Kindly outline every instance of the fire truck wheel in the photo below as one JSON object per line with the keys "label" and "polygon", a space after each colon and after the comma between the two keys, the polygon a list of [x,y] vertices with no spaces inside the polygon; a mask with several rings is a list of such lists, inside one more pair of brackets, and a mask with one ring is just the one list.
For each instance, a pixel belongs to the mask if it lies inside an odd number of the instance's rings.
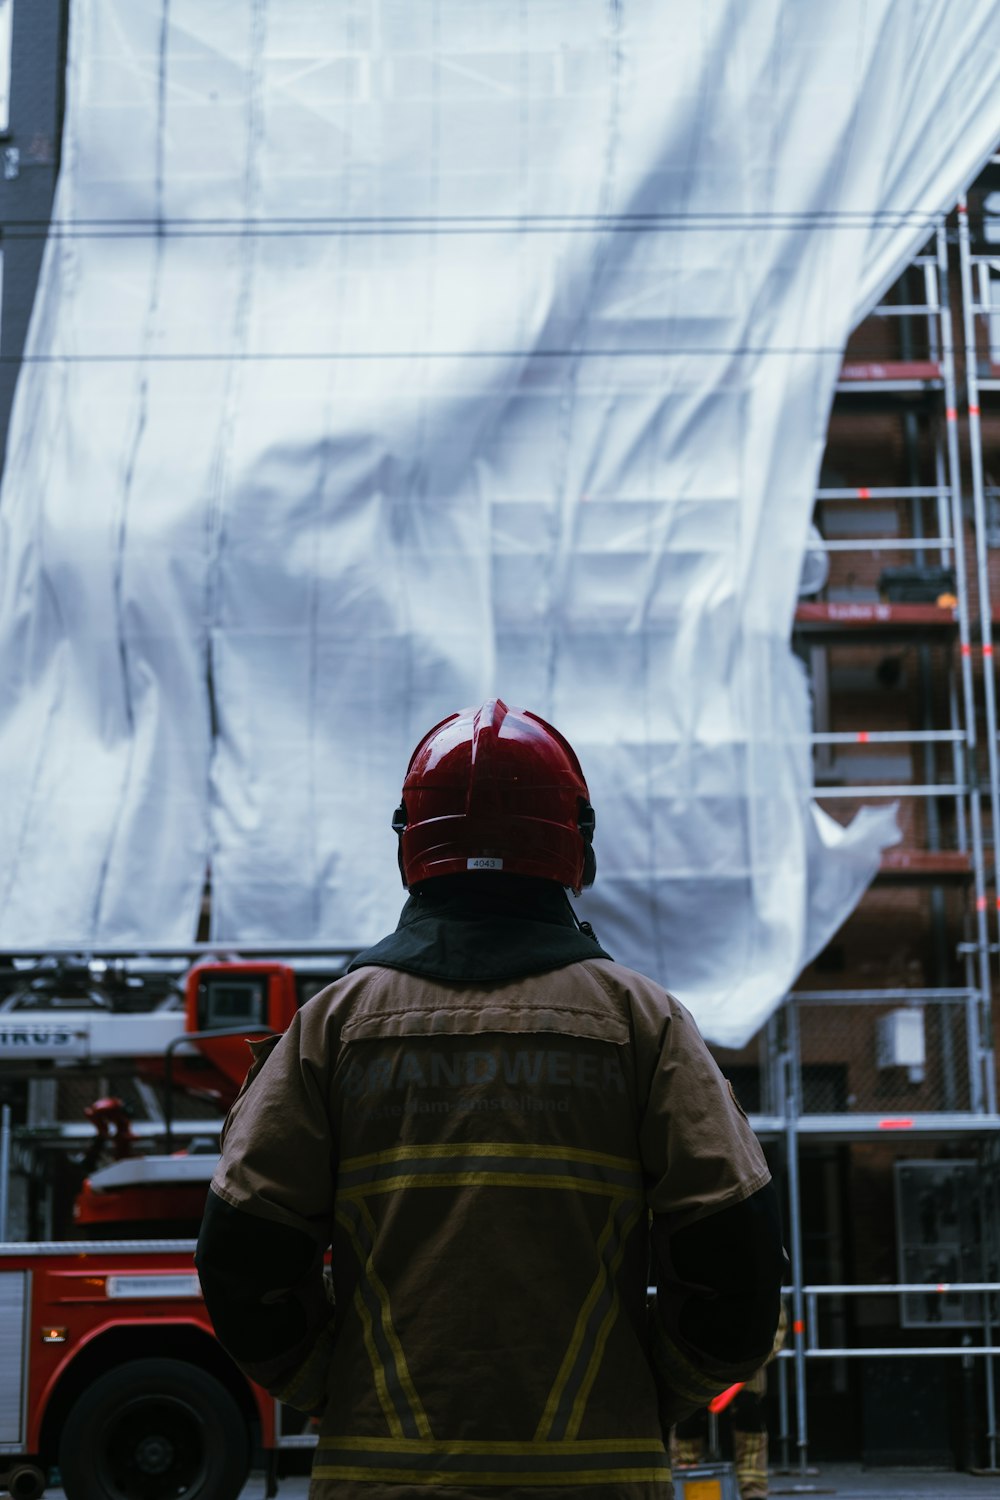
{"label": "fire truck wheel", "polygon": [[235,1401],[222,1384],[193,1365],[170,1359],[143,1359],[118,1366],[94,1382],[70,1410],[59,1444],[58,1461],[67,1500],[206,1500],[236,1500],[250,1469],[248,1428]]}

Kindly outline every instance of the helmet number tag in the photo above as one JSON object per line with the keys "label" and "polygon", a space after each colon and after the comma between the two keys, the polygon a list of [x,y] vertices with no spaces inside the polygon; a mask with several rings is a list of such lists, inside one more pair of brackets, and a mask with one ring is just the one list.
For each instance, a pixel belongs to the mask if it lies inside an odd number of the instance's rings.
{"label": "helmet number tag", "polygon": [[466,866],[468,870],[503,870],[503,859],[490,857],[477,857],[475,858],[469,858]]}

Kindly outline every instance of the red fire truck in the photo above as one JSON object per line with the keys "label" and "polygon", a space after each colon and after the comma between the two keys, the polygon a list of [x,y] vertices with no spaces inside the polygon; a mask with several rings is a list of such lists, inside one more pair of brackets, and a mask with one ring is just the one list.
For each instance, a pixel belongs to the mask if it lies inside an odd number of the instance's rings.
{"label": "red fire truck", "polygon": [[281,1432],[274,1401],[241,1375],[213,1336],[193,1266],[194,1241],[81,1241],[0,1247],[0,1397],[0,1469],[6,1466],[5,1487],[21,1500],[41,1496],[55,1464],[69,1500],[177,1500],[181,1497],[230,1500],[239,1493],[256,1451],[271,1468]]}
{"label": "red fire truck", "polygon": [[[90,1116],[119,1159],[91,1172],[75,1204],[76,1238],[69,1242],[0,1244],[0,1483],[21,1500],[42,1495],[55,1467],[69,1500],[229,1500],[238,1494],[254,1459],[266,1469],[268,1495],[277,1493],[277,1451],[312,1443],[308,1431],[286,1429],[292,1416],[243,1376],[213,1336],[193,1265],[195,1232],[216,1157],[213,1153],[141,1155],[114,1101],[102,1101]],[[168,1109],[173,1090],[195,1078],[202,1097],[209,1091],[225,1109],[239,1087],[249,1061],[245,1039],[284,1030],[299,1001],[295,970],[283,963],[199,964],[188,976],[183,1014],[126,1017],[113,1049],[127,1047],[148,1072],[167,1076]],[[54,1037],[82,1057],[110,1050],[108,1016],[82,1013],[32,1016],[21,1010],[0,1016],[0,1057],[22,1058]],[[163,1225],[190,1237],[165,1240]],[[197,1048],[198,1071],[181,1057]]]}

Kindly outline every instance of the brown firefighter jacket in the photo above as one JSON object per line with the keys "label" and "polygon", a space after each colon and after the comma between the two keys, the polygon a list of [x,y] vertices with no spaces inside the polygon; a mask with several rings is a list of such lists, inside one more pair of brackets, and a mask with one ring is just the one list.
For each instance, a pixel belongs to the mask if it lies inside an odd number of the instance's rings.
{"label": "brown firefighter jacket", "polygon": [[[685,1008],[655,984],[601,956],[511,980],[459,984],[371,964],[359,968],[311,1000],[253,1073],[230,1114],[199,1247],[199,1270],[219,1336],[248,1373],[289,1402],[322,1414],[311,1496],[361,1500],[514,1495],[539,1487],[546,1495],[667,1499],[672,1494],[664,1428],[758,1366],[769,1350],[778,1310],[780,1253],[767,1168],[755,1137]],[[324,1292],[321,1256],[332,1245],[333,1310]],[[659,1297],[652,1318],[646,1301],[651,1266]]]}

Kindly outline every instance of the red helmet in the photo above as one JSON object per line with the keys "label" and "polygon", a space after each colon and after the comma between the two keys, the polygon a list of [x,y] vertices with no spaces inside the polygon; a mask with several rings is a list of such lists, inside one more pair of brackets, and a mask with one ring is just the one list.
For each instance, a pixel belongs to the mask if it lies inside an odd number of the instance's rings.
{"label": "red helmet", "polygon": [[400,868],[406,887],[443,875],[492,870],[553,880],[576,891],[593,882],[596,866],[592,843],[595,819],[584,777],[573,749],[558,731],[534,714],[496,699],[449,716],[428,732],[413,752],[404,782],[402,800],[391,823],[400,838]]}

